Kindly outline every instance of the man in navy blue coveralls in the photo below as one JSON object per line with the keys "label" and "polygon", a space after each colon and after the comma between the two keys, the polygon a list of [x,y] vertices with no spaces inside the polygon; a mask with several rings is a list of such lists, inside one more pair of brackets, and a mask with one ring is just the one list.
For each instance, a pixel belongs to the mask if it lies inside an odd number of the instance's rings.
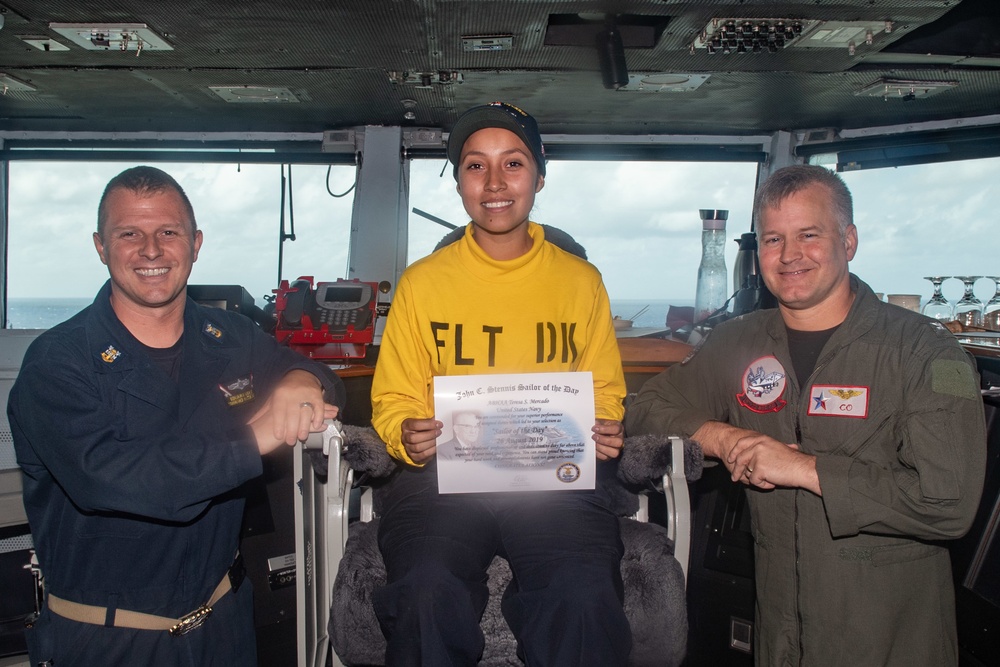
{"label": "man in navy blue coveralls", "polygon": [[[241,315],[197,305],[186,297],[186,283],[203,241],[190,202],[174,179],[157,168],[138,167],[122,172],[108,183],[99,207],[95,247],[111,276],[90,307],[38,337],[29,349],[7,405],[17,457],[24,474],[24,501],[46,584],[46,606],[27,634],[32,666],[256,665],[251,586],[229,575],[236,553],[244,503],[243,484],[262,473],[261,456],[323,429],[323,419],[335,417],[339,408],[323,401],[342,404],[343,384],[328,370],[283,347]],[[181,619],[204,605],[213,607],[202,625],[184,634],[148,628]]]}

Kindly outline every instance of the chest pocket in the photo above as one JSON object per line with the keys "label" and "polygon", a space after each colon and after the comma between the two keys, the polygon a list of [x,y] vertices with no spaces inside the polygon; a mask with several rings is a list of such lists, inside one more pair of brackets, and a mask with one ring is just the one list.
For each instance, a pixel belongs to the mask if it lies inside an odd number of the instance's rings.
{"label": "chest pocket", "polygon": [[897,414],[893,410],[883,407],[872,412],[864,419],[840,417],[816,416],[807,416],[802,429],[807,451],[814,453],[832,454],[849,457],[864,461],[883,462],[895,456],[898,440],[893,434]]}
{"label": "chest pocket", "polygon": [[101,390],[105,397],[105,404],[110,405],[112,410],[111,424],[116,438],[123,441],[163,432],[176,417],[178,412],[178,391],[172,386],[152,382],[148,376],[136,371],[103,375],[100,380]]}

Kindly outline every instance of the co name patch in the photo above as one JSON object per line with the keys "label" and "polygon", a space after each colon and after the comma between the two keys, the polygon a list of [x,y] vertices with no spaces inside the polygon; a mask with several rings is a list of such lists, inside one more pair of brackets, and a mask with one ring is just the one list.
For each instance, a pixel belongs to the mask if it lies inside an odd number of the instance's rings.
{"label": "co name patch", "polygon": [[860,386],[813,385],[809,395],[808,415],[816,415],[855,418],[866,418],[868,413],[869,387]]}

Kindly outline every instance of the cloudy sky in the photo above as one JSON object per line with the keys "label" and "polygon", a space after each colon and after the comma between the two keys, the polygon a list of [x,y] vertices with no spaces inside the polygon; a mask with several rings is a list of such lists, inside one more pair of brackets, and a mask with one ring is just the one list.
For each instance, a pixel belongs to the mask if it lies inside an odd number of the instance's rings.
{"label": "cloudy sky", "polygon": [[[755,164],[606,162],[576,163],[552,162],[532,218],[568,231],[587,248],[591,260],[602,272],[612,299],[693,300],[700,251],[700,208],[729,209],[727,236],[733,240],[749,228]],[[1000,275],[1000,224],[995,211],[995,185],[1000,174],[1000,158],[843,174],[854,195],[860,247],[852,268],[878,292],[931,294],[925,275]],[[107,277],[91,243],[98,199],[108,179],[130,164],[102,163],[11,162],[10,171],[9,297],[91,297]],[[190,281],[197,283],[243,284],[260,303],[276,284],[280,196],[280,168],[272,165],[162,165],[187,189],[206,240]],[[325,167],[297,166],[293,173],[297,242],[285,244],[284,278],[311,274],[321,281],[345,276],[352,196],[336,199],[327,194]],[[411,171],[411,205],[461,225],[466,220],[449,168],[441,176],[443,161],[415,163]],[[410,215],[410,260],[426,254],[447,230],[419,216]],[[354,167],[334,167],[328,187],[339,194],[353,183]],[[976,293],[986,301],[994,291],[988,279],[977,282]],[[954,300],[962,294],[959,281],[947,281],[944,293]],[[728,243],[727,265],[731,271],[738,244]],[[372,275],[370,281],[392,278]]]}

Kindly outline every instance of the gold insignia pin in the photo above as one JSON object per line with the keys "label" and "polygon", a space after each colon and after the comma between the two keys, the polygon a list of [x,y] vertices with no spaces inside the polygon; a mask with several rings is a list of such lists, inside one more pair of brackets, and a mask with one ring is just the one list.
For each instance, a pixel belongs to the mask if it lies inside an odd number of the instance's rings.
{"label": "gold insignia pin", "polygon": [[844,400],[848,400],[854,397],[859,396],[863,393],[859,390],[833,389],[829,392]]}

